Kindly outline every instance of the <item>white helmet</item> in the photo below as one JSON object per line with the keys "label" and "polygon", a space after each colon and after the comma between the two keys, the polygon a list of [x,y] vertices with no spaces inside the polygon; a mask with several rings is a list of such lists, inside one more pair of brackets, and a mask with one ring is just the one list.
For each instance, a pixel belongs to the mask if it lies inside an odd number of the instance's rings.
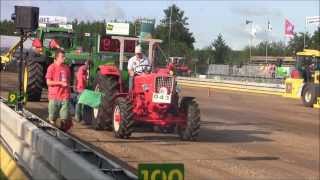
{"label": "white helmet", "polygon": [[135,48],[135,54],[142,53],[142,49],[140,45],[137,45]]}

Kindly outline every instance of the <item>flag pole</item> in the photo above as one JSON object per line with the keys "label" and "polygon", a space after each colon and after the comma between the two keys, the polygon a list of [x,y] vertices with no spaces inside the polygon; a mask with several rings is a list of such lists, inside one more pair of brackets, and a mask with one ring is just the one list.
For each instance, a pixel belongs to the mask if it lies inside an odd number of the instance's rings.
{"label": "flag pole", "polygon": [[266,33],[266,38],[267,36],[266,41],[266,65],[268,61],[268,39],[269,25],[269,19],[268,21]]}
{"label": "flag pole", "polygon": [[266,65],[268,61],[268,32],[267,34],[266,47]]}
{"label": "flag pole", "polygon": [[249,63],[251,63],[252,55],[252,41],[254,34],[252,34],[253,32],[253,21],[251,20],[246,20],[246,26],[248,24],[252,25],[249,27],[251,27],[250,32],[249,47]]}
{"label": "flag pole", "polygon": [[287,43],[286,30],[286,17],[285,19],[284,28],[285,26],[284,31],[284,40],[285,50],[283,54],[283,56],[286,56]]}
{"label": "flag pole", "polygon": [[[252,53],[252,35],[250,35],[250,46],[249,44],[250,48],[250,53],[249,62],[251,65]],[[253,21],[251,24],[251,34],[253,30],[253,28],[252,30],[253,26],[252,23],[253,25]]]}

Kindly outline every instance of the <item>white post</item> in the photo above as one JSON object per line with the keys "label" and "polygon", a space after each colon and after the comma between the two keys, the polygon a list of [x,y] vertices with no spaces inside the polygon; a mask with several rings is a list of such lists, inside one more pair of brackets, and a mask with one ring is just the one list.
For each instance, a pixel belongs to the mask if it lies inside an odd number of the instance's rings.
{"label": "white post", "polygon": [[119,64],[119,68],[122,72],[123,68],[124,54],[124,44],[125,42],[123,38],[121,38],[120,40],[119,38],[120,44],[120,55],[119,62],[120,60]]}

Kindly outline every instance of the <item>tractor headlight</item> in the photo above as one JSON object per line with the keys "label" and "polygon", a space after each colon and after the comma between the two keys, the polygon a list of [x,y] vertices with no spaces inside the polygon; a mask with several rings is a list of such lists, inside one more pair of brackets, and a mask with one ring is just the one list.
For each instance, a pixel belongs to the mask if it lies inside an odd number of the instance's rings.
{"label": "tractor headlight", "polygon": [[149,86],[147,84],[143,84],[142,87],[143,91],[148,91],[149,90]]}
{"label": "tractor headlight", "polygon": [[177,93],[181,93],[181,87],[178,85],[176,85],[176,91]]}

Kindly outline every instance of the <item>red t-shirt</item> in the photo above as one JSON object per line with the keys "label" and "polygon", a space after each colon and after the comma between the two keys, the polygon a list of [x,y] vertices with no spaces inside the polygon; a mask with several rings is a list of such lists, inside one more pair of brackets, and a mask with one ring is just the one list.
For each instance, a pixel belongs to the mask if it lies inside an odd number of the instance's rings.
{"label": "red t-shirt", "polygon": [[[68,66],[66,65],[57,65],[54,63],[53,63],[48,67],[46,75],[46,79],[49,79],[53,81],[66,81],[68,85],[69,84],[70,78],[70,70]],[[52,86],[48,86],[48,99],[51,100],[68,100],[70,97],[70,86],[64,87],[60,85],[54,85]]]}
{"label": "red t-shirt", "polygon": [[85,65],[81,65],[83,66],[80,66],[76,74],[76,90],[79,94],[80,93],[85,89],[86,85],[87,71]]}

